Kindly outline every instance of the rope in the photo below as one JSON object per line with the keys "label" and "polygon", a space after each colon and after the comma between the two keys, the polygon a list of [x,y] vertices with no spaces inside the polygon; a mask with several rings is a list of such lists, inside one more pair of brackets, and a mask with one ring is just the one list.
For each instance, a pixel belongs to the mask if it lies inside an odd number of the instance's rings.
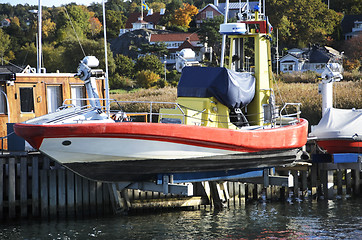
{"label": "rope", "polygon": [[66,14],[70,22],[72,27],[77,39],[81,49],[83,53],[84,57],[86,57],[85,51],[84,50],[82,46],[79,38],[77,33],[75,29],[72,21],[67,11],[66,7],[64,7]]}

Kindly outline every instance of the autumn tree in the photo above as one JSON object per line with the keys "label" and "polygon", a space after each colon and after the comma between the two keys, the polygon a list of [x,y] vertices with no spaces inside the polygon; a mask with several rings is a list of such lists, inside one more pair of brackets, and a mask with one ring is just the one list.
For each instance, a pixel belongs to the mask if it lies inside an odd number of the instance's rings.
{"label": "autumn tree", "polygon": [[91,35],[94,36],[100,33],[102,29],[102,24],[99,20],[99,19],[95,17],[93,11],[89,20]]}
{"label": "autumn tree", "polygon": [[152,71],[147,69],[148,70],[143,70],[139,71],[136,75],[136,82],[137,86],[144,88],[146,88],[155,87],[160,78],[160,76]]}
{"label": "autumn tree", "polygon": [[344,66],[347,70],[352,70],[357,69],[357,70],[361,67],[362,63],[362,43],[361,45],[362,40],[362,36],[360,33],[359,35],[352,38],[346,41],[343,45],[343,49],[347,57],[345,61]]}
{"label": "autumn tree", "polygon": [[183,6],[175,11],[174,16],[171,22],[176,25],[179,26],[186,28],[188,28],[193,16],[194,16],[198,13],[198,9],[194,6],[187,3],[184,3]]}

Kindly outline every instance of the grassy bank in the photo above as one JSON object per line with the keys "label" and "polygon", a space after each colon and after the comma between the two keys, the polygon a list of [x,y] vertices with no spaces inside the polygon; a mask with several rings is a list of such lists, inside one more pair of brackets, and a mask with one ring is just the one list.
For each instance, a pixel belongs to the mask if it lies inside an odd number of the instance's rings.
{"label": "grassy bank", "polygon": [[[318,94],[318,83],[287,83],[279,81],[274,85],[277,105],[282,105],[286,102],[298,102],[302,103],[302,117],[307,119],[312,126],[318,123],[321,117],[321,103],[322,99],[320,94]],[[334,107],[339,108],[351,108],[362,109],[362,80],[356,81],[343,81],[334,83]],[[177,96],[177,89],[173,87],[167,87],[160,89],[143,89],[133,92],[124,92],[113,94],[111,94],[111,98],[124,101],[151,101],[174,102]],[[130,109],[125,109],[125,111],[146,111],[145,106],[138,104],[130,107]]]}

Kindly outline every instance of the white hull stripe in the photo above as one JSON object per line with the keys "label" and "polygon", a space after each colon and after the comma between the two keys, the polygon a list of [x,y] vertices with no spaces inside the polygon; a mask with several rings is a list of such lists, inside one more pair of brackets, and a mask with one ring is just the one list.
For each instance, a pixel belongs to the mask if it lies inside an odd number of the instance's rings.
{"label": "white hull stripe", "polygon": [[[201,157],[220,156],[234,154],[240,154],[241,152],[210,148],[190,145],[177,143],[159,141],[121,138],[45,138],[39,150],[51,157],[62,163],[87,162],[117,161],[134,160],[159,159],[183,159]],[[63,145],[63,143],[70,143],[70,145]]]}

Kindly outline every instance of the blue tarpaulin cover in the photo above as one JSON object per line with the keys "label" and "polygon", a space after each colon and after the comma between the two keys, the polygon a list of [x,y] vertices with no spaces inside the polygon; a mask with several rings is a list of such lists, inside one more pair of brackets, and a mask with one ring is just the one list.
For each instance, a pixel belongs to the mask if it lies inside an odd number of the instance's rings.
{"label": "blue tarpaulin cover", "polygon": [[254,97],[255,91],[255,78],[250,73],[244,72],[238,72],[232,71],[223,67],[183,67],[182,74],[178,86],[178,97],[198,97],[203,98],[214,97],[223,104],[230,108],[239,108],[250,103]]}

